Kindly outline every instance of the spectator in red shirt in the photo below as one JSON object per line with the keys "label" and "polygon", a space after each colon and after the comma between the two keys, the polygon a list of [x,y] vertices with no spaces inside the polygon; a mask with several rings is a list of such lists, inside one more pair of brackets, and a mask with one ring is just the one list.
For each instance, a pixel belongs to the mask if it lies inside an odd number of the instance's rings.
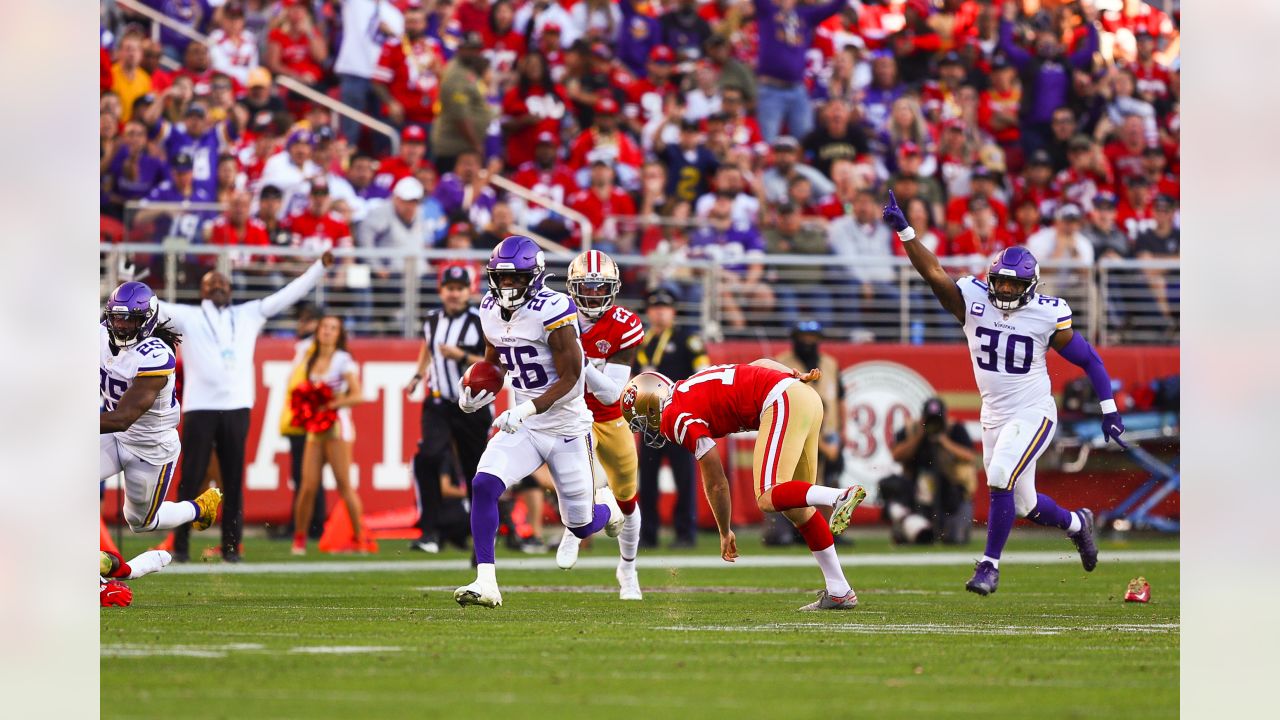
{"label": "spectator in red shirt", "polygon": [[963,220],[966,229],[951,238],[948,247],[948,254],[955,256],[978,256],[984,260],[1012,245],[1012,239],[996,215],[993,205],[986,197],[976,195],[969,198],[967,213]]}
{"label": "spectator in red shirt", "polygon": [[628,99],[623,111],[633,131],[639,135],[649,122],[662,116],[665,98],[676,92],[677,88],[673,81],[675,66],[675,56],[673,51],[665,45],[657,45],[650,50],[646,68],[646,76],[637,78],[628,89]]}
{"label": "spectator in red shirt", "polygon": [[[612,166],[605,159],[592,160],[590,168],[590,184],[588,188],[577,193],[570,199],[569,206],[587,217],[594,230],[594,241],[596,249],[615,251],[629,251],[634,247],[633,228],[630,224],[622,226],[612,219],[616,216],[634,216],[637,210],[630,195],[615,185],[615,174]],[[575,247],[581,231],[575,228]]]}
{"label": "spectator in red shirt", "polygon": [[1049,153],[1043,149],[1038,149],[1032,152],[1019,177],[1014,178],[1012,185],[1012,205],[1016,206],[1025,201],[1030,201],[1042,217],[1052,215],[1057,201],[1057,193],[1052,185],[1054,176]]}
{"label": "spectator in red shirt", "polygon": [[315,26],[308,3],[304,0],[283,0],[284,12],[282,22],[268,33],[265,65],[276,76],[286,76],[307,84],[315,84],[324,78],[323,64],[329,57],[329,48],[323,33]]}
{"label": "spectator in red shirt", "polygon": [[1155,36],[1142,27],[1135,35],[1137,57],[1130,67],[1136,82],[1136,93],[1138,97],[1156,106],[1168,101],[1170,94],[1170,71],[1154,59],[1157,42]]}
{"label": "spectator in red shirt", "polygon": [[1128,115],[1123,120],[1115,140],[1106,145],[1104,151],[1110,166],[1120,181],[1144,173],[1142,154],[1148,145],[1146,134],[1146,123],[1143,117],[1136,115]]}
{"label": "spectator in red shirt", "polygon": [[926,81],[922,89],[921,108],[930,122],[936,123],[941,120],[960,116],[961,114],[956,95],[961,86],[965,83],[968,73],[959,53],[953,50],[944,54],[938,61],[937,70],[937,79]]}
{"label": "spectator in red shirt", "polygon": [[423,128],[416,125],[408,125],[402,130],[399,155],[381,160],[374,182],[375,186],[391,189],[402,178],[414,175],[419,168],[430,164],[426,157],[426,145],[427,135]]}
{"label": "spectator in red shirt", "polygon": [[524,56],[517,64],[517,81],[507,92],[502,101],[501,127],[506,141],[506,163],[508,168],[519,168],[534,159],[535,145],[544,134],[551,134],[555,150],[559,148],[560,132],[568,111],[569,103],[563,89],[552,81],[550,71],[542,54],[535,51]]}
{"label": "spectator in red shirt", "polygon": [[207,46],[199,42],[192,42],[187,45],[183,58],[182,68],[175,74],[175,78],[180,77],[189,78],[193,84],[193,92],[196,97],[203,98],[211,93],[213,77],[215,73],[212,67],[210,52]]}
{"label": "spectator in red shirt", "polygon": [[993,61],[989,88],[981,93],[978,118],[980,127],[992,136],[1005,152],[1009,153],[1019,146],[1020,138],[1019,121],[1019,110],[1021,99],[1021,88],[1017,80],[1016,71],[1003,55],[997,55]]}
{"label": "spectator in red shirt", "polygon": [[317,252],[321,252],[338,248],[349,248],[353,245],[351,228],[341,215],[330,210],[330,200],[328,186],[321,179],[313,179],[310,184],[309,201],[306,207],[290,214],[283,224],[285,229],[293,235],[294,246]]}
{"label": "spectator in red shirt", "polygon": [[388,117],[396,126],[415,125],[428,129],[435,116],[435,109],[440,89],[440,78],[445,62],[444,54],[439,42],[427,34],[427,20],[425,7],[419,5],[407,7],[404,13],[404,34],[399,42],[390,42],[382,46],[381,55],[373,76],[373,90],[385,105]]}
{"label": "spectator in red shirt", "polygon": [[833,220],[845,215],[851,215],[854,201],[858,193],[865,185],[852,160],[840,159],[832,163],[830,175],[833,181],[835,189],[831,197],[818,207],[818,215],[828,220]]}
{"label": "spectator in red shirt", "polygon": [[948,236],[954,237],[963,230],[966,217],[969,213],[972,198],[980,197],[986,200],[996,215],[998,224],[1002,227],[1007,223],[1008,217],[1007,207],[995,195],[998,184],[996,175],[983,164],[977,164],[972,167],[970,181],[971,191],[969,196],[953,197],[948,204],[946,214]]}
{"label": "spectator in red shirt", "polygon": [[1120,204],[1117,216],[1117,223],[1134,241],[1143,232],[1153,227],[1155,223],[1153,208],[1154,192],[1149,179],[1144,175],[1134,175],[1125,182],[1126,192]]}
{"label": "spectator in red shirt", "polygon": [[211,223],[205,225],[206,242],[213,245],[264,247],[270,245],[266,227],[260,219],[251,216],[252,197],[248,192],[240,190],[232,193],[227,202],[227,209]]}
{"label": "spectator in red shirt", "polygon": [[1016,199],[1012,208],[1012,217],[1007,226],[1009,230],[1010,242],[1015,245],[1025,245],[1027,238],[1042,230],[1042,218],[1049,216],[1042,213],[1037,204],[1030,195],[1025,195]]}
{"label": "spectator in red shirt", "polygon": [[619,128],[619,108],[615,99],[605,96],[597,100],[592,127],[579,135],[572,145],[568,165],[576,171],[585,167],[590,162],[600,160],[611,166],[615,164],[625,166],[627,174],[636,177],[644,158],[641,148]]}
{"label": "spectator in red shirt", "polygon": [[[512,180],[542,197],[546,197],[559,203],[566,203],[579,189],[569,168],[558,160],[557,151],[559,137],[554,133],[543,131],[537,136],[532,159],[519,167]],[[553,223],[555,228],[544,228],[559,236],[564,236],[564,226],[561,218],[538,205],[529,205],[519,213],[519,224],[536,229],[544,227],[544,223]]]}
{"label": "spectator in red shirt", "polygon": [[1068,143],[1068,153],[1069,167],[1061,172],[1055,177],[1053,185],[1054,192],[1060,201],[1075,203],[1086,212],[1092,209],[1092,198],[1099,192],[1111,189],[1114,183],[1105,155],[1099,152],[1092,139],[1084,135],[1078,135]]}
{"label": "spectator in red shirt", "polygon": [[1149,147],[1144,150],[1143,157],[1144,174],[1151,181],[1157,196],[1164,195],[1176,200],[1180,199],[1180,181],[1178,175],[1168,171],[1168,159],[1161,147]]}

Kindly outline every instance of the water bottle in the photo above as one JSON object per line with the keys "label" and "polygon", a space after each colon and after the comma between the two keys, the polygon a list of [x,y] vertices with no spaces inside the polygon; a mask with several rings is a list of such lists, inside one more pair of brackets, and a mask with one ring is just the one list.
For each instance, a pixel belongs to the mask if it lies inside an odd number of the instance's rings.
{"label": "water bottle", "polygon": [[925,328],[924,323],[920,320],[913,320],[910,324],[910,344],[915,345],[920,345],[924,343],[924,336]]}

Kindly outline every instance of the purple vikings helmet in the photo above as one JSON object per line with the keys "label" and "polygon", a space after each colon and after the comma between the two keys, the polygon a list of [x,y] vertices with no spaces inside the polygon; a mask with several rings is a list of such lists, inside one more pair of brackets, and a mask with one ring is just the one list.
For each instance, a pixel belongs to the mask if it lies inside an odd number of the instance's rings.
{"label": "purple vikings helmet", "polygon": [[[521,235],[513,235],[505,238],[494,248],[486,270],[490,291],[500,307],[506,310],[514,310],[520,307],[533,295],[541,289],[545,266],[544,253],[532,239]],[[526,279],[523,286],[503,288],[500,280],[505,276],[513,276]]]}
{"label": "purple vikings helmet", "polygon": [[1015,246],[1004,250],[992,261],[987,278],[989,299],[996,308],[1005,311],[1013,311],[1025,306],[1034,295],[1039,281],[1038,261],[1025,247]]}
{"label": "purple vikings helmet", "polygon": [[150,336],[158,322],[158,300],[155,294],[146,284],[137,281],[123,283],[113,291],[105,305],[103,325],[107,327],[114,343],[118,347],[129,347]]}

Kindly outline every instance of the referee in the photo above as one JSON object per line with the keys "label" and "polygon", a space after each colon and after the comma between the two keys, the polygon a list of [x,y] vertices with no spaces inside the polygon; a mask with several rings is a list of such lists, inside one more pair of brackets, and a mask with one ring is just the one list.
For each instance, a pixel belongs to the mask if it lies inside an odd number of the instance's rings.
{"label": "referee", "polygon": [[[317,285],[333,262],[332,254],[327,252],[301,275],[271,296],[237,305],[231,305],[231,285],[226,275],[212,270],[201,279],[201,302],[198,306],[160,302],[161,316],[167,316],[184,337],[182,351],[184,366],[181,475],[178,500],[194,500],[208,471],[211,456],[216,452],[221,474],[220,485],[224,495],[221,526],[221,551],[224,562],[239,562],[243,519],[243,480],[250,409],[254,405],[257,375],[254,360],[256,341],[266,321],[299,301]],[[189,561],[189,524],[175,528],[173,555],[178,562]]]}
{"label": "referee", "polygon": [[442,308],[432,311],[424,324],[424,342],[419,355],[416,372],[405,390],[411,394],[425,377],[427,382],[421,419],[422,437],[413,463],[420,505],[419,528],[421,536],[410,544],[410,549],[433,553],[439,552],[442,499],[441,474],[452,454],[468,486],[486,445],[492,416],[489,407],[467,415],[458,406],[458,389],[462,375],[470,365],[484,358],[485,342],[478,311],[470,306],[473,276],[467,266],[455,265],[443,269],[438,283]]}

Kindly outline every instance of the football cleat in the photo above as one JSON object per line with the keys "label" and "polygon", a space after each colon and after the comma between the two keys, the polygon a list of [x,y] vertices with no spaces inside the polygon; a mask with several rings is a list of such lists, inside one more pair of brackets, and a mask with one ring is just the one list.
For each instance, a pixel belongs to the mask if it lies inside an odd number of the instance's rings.
{"label": "football cleat", "polygon": [[472,583],[455,590],[454,599],[460,606],[475,605],[491,608],[502,606],[502,596],[496,584],[484,583],[478,579]]}
{"label": "football cleat", "polygon": [[1082,524],[1081,531],[1067,535],[1079,553],[1083,567],[1086,572],[1092,572],[1097,565],[1098,551],[1093,536],[1094,515],[1090,509],[1083,508],[1078,511]]}
{"label": "football cleat", "polygon": [[581,539],[576,536],[566,527],[564,533],[556,552],[556,563],[559,568],[566,570],[573,568],[577,561]]}
{"label": "football cleat", "polygon": [[193,500],[199,510],[197,517],[192,522],[192,528],[199,531],[209,528],[217,518],[218,513],[222,500],[222,492],[217,488],[210,488]]}
{"label": "football cleat", "polygon": [[411,542],[409,546],[410,550],[420,551],[430,554],[438,554],[440,551],[439,543],[432,539],[424,539],[420,538]]}
{"label": "football cleat", "polygon": [[838,536],[848,528],[854,511],[866,497],[866,490],[861,485],[854,485],[845,491],[839,498],[834,506],[829,522],[830,531],[834,536]]}
{"label": "football cleat", "polygon": [[111,551],[100,550],[100,576],[105,577],[113,577],[117,575],[117,572],[123,564],[123,561],[119,555]]}
{"label": "football cleat", "polygon": [[131,604],[133,597],[132,590],[124,583],[117,580],[106,580],[100,579],[100,607],[126,607]]}
{"label": "football cleat", "polygon": [[595,503],[604,504],[609,508],[610,517],[604,528],[605,534],[609,537],[616,538],[620,533],[626,518],[622,512],[611,490],[607,486],[597,490],[595,496]]}
{"label": "football cleat", "polygon": [[624,600],[634,600],[638,601],[643,599],[634,562],[620,561],[615,574],[620,586],[619,599]]}
{"label": "football cleat", "polygon": [[966,590],[985,596],[996,592],[999,579],[999,569],[989,561],[981,561],[975,564],[975,572],[973,576],[965,585]]}
{"label": "football cleat", "polygon": [[837,610],[846,610],[855,608],[858,603],[856,592],[851,589],[846,595],[839,597],[833,596],[825,589],[818,593],[817,600],[798,609],[802,611]]}
{"label": "football cleat", "polygon": [[1124,598],[1125,602],[1147,603],[1150,599],[1150,585],[1144,577],[1139,577],[1129,582]]}
{"label": "football cleat", "polygon": [[305,537],[296,537],[291,548],[291,554],[295,556],[305,556],[307,552],[307,542]]}

